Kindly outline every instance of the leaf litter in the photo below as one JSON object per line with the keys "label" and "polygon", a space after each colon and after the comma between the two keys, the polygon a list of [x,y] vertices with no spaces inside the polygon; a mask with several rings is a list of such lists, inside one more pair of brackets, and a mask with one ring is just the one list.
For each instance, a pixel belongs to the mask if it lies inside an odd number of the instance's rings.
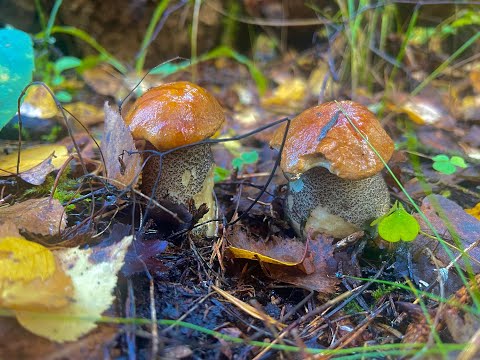
{"label": "leaf litter", "polygon": [[[448,268],[444,297],[452,294],[463,284],[450,265],[451,260],[418,216],[422,233],[413,242],[400,244],[378,251],[372,241],[378,234],[366,231],[353,242],[341,242],[316,234],[303,241],[296,240],[282,213],[285,180],[279,171],[266,191],[249,213],[245,213],[263,187],[274,161],[266,146],[270,129],[236,143],[238,154],[256,154],[255,158],[235,155],[215,156],[222,175],[216,187],[217,199],[221,207],[218,240],[192,241],[185,233],[169,235],[148,219],[133,198],[142,160],[117,110],[106,105],[104,133],[101,144],[106,170],[102,173],[100,153],[89,136],[75,133],[90,174],[83,174],[77,160],[72,161],[71,177],[92,185],[80,190],[91,206],[78,207],[66,217],[69,226],[54,236],[69,238],[61,244],[75,247],[80,241],[86,248],[71,250],[76,255],[81,251],[97,252],[99,257],[119,259],[109,251],[102,252],[103,238],[112,236],[110,245],[136,231],[137,239],[125,255],[123,274],[131,284],[128,293],[123,286],[118,287],[119,300],[131,305],[120,315],[179,320],[246,339],[265,339],[272,344],[285,340],[285,345],[300,344],[301,348],[342,347],[396,343],[403,334],[419,330],[420,323],[413,321],[408,328],[402,319],[408,311],[397,305],[403,300],[415,302],[415,296],[394,286],[388,292],[380,285],[367,282],[375,290],[364,288],[360,280],[349,279],[345,274],[403,282],[407,276],[421,289],[431,290],[438,278],[438,274]],[[405,93],[389,98],[395,108],[386,109],[385,127],[395,135],[400,149],[420,153],[420,170],[435,192],[446,196],[438,199],[442,213],[432,204],[434,199],[425,189],[420,175],[406,162],[397,164],[396,172],[402,183],[410,186],[414,197],[442,237],[449,242],[453,256],[458,257],[465,249],[475,271],[478,264],[476,224],[462,208],[473,208],[479,199],[471,196],[476,187],[478,140],[469,132],[475,128],[468,122],[476,121],[477,74],[469,70],[468,77],[462,68],[462,77],[468,81],[466,93],[474,91],[475,100],[445,102],[449,95],[440,81],[433,81],[426,92],[411,96]],[[291,116],[322,99],[355,97],[378,111],[383,92],[368,88],[346,89],[336,80],[339,63],[331,48],[319,59],[311,53],[279,57],[263,69],[279,86],[260,98],[245,69],[227,59],[198,65],[200,82],[211,84],[213,73],[216,83],[211,88],[226,107],[233,135],[241,134],[283,116]],[[199,354],[208,358],[223,354],[228,357],[248,358],[259,354],[255,346],[238,346],[219,337],[212,337],[184,327],[153,327],[143,327],[151,332],[152,345],[158,337],[164,347],[156,354]],[[125,96],[133,82],[104,64],[84,71],[82,76],[98,96],[102,94],[118,99]],[[397,213],[402,219],[386,225],[387,231],[408,240],[414,235],[397,230],[412,211],[407,202],[403,201],[404,212]],[[93,108],[77,117],[96,135],[102,132],[99,114]],[[407,71],[414,71],[413,76],[426,77],[414,62],[423,60],[415,48],[409,48]],[[18,228],[11,217],[0,227],[9,233],[36,233],[27,223]],[[123,354],[134,349],[132,330],[127,326],[120,331],[125,342]],[[405,126],[417,135],[418,148],[409,148],[403,133]],[[290,330],[283,340],[268,326],[282,323]],[[461,323],[457,319],[447,326],[451,335],[470,320]],[[188,72],[178,72],[163,81],[189,78]],[[468,341],[472,331],[452,337],[454,341]],[[334,309],[333,295],[349,298]],[[395,184],[390,189],[398,200],[405,200]],[[96,335],[93,331],[78,341],[79,346]],[[454,305],[457,314],[449,313],[452,319],[466,316]],[[465,258],[459,257],[457,262],[461,268],[468,269]],[[38,316],[29,326],[36,331],[40,328]],[[430,299],[426,306],[432,311],[439,305]],[[112,334],[108,332],[96,341],[110,341]],[[132,224],[135,230],[116,228],[120,224]],[[455,157],[467,160],[468,168],[462,167]],[[442,162],[440,172],[434,171],[431,164]],[[78,309],[74,309],[70,321],[76,323]],[[430,337],[431,329],[426,320],[425,334]],[[72,138],[61,141],[72,149]],[[52,324],[47,336],[60,329]],[[242,220],[232,227],[229,223],[240,216]],[[158,77],[154,83],[141,83],[145,88],[158,83]],[[42,161],[54,162],[49,153]],[[406,257],[393,263],[400,252]],[[381,76],[373,73],[376,82],[382,82]],[[451,87],[462,87],[453,78]],[[74,99],[84,101],[84,92]],[[31,181],[43,182],[43,175]],[[98,307],[92,318],[100,317]],[[55,315],[51,315],[48,323],[53,324]],[[343,43],[337,37],[334,47]],[[84,333],[85,327],[73,332]],[[462,302],[471,305],[471,298]],[[462,92],[457,97],[467,98]]]}

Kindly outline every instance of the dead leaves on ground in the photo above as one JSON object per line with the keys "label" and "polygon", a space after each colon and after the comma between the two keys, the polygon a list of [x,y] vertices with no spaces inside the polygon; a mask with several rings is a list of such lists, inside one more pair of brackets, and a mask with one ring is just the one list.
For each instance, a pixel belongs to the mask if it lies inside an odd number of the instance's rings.
{"label": "dead leaves on ground", "polygon": [[57,199],[43,198],[41,199],[31,199],[9,206],[0,207],[0,230],[2,227],[2,223],[10,222],[15,224],[18,230],[41,235],[50,236],[58,234],[66,228],[66,216],[64,208]]}
{"label": "dead leaves on ground", "polygon": [[335,276],[337,269],[337,263],[333,255],[333,238],[327,237],[320,234],[315,236],[310,235],[305,242],[295,239],[272,237],[267,241],[257,240],[250,236],[237,225],[232,231],[231,235],[227,237],[231,246],[227,248],[234,258],[241,258],[260,261],[262,268],[268,276],[278,281],[289,283],[302,288],[326,294],[334,293],[339,280]]}
{"label": "dead leaves on ground", "polygon": [[[39,185],[43,183],[47,175],[56,170],[62,167],[69,157],[68,151],[66,147],[62,145],[49,145],[45,144],[21,150],[20,155],[19,171],[18,176],[31,185]],[[5,177],[17,174],[18,153],[14,152],[7,155],[0,155],[0,177]]]}
{"label": "dead leaves on ground", "polygon": [[415,281],[421,280],[429,284],[435,282],[442,268],[447,270],[447,275],[445,279],[445,290],[447,294],[451,294],[464,284],[454,270],[456,264],[464,271],[480,272],[480,249],[478,245],[480,238],[480,221],[467,213],[456,203],[439,195],[429,195],[422,202],[421,210],[445,243],[442,245],[425,222],[419,215],[415,215],[420,224],[422,233],[410,244],[410,250],[413,256]]}

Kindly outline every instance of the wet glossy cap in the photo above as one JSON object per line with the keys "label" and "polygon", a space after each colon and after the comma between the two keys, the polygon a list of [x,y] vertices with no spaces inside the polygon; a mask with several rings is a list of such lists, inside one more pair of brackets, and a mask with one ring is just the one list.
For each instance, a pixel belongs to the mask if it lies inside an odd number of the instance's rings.
{"label": "wet glossy cap", "polygon": [[[394,149],[394,144],[392,140],[382,127],[375,115],[362,105],[351,101],[341,101],[339,102],[329,102],[306,110],[291,121],[289,132],[283,151],[281,162],[282,170],[290,177],[296,177],[310,169],[319,166],[325,167],[332,173],[344,179],[363,179],[371,176],[381,171],[384,165],[380,159],[358,132],[350,123],[345,115],[352,121],[355,126],[368,140],[386,162],[390,159]],[[276,131],[270,143],[271,146],[278,149],[281,145],[286,124]]]}
{"label": "wet glossy cap", "polygon": [[149,90],[136,100],[125,119],[134,139],[143,139],[148,141],[160,151],[165,151],[177,147],[201,141],[213,135],[223,124],[225,117],[223,109],[215,98],[203,88],[189,82],[175,82],[162,85]]}

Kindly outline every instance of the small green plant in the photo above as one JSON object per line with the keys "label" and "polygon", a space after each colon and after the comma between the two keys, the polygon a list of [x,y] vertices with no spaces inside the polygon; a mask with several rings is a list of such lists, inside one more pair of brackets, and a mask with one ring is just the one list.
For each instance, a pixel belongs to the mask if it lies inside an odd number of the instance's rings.
{"label": "small green plant", "polygon": [[[232,167],[238,171],[240,171],[244,165],[253,164],[257,162],[259,158],[258,152],[254,150],[254,151],[239,153],[237,154],[238,150],[230,148],[229,150],[236,156],[232,161]],[[231,171],[222,167],[216,166],[214,170],[214,182],[218,182],[226,180],[230,175]]]}
{"label": "small green plant", "polygon": [[253,164],[257,162],[259,158],[258,152],[256,151],[252,151],[250,152],[244,152],[238,157],[232,160],[232,167],[237,170],[240,171],[244,165]]}
{"label": "small green plant", "polygon": [[402,204],[396,201],[388,213],[371,223],[371,227],[378,224],[378,231],[380,236],[385,240],[391,242],[397,242],[401,240],[408,242],[414,240],[420,231],[420,227],[417,220],[411,215],[406,212]]}
{"label": "small green plant", "polygon": [[433,162],[434,160],[432,167],[437,171],[441,173],[449,175],[453,174],[457,171],[457,167],[464,168],[468,167],[464,159],[458,156],[452,156],[450,159],[446,154],[441,154],[432,158]]}
{"label": "small green plant", "polygon": [[222,167],[216,166],[214,170],[214,182],[217,183],[225,180],[229,177],[231,172],[229,170]]}

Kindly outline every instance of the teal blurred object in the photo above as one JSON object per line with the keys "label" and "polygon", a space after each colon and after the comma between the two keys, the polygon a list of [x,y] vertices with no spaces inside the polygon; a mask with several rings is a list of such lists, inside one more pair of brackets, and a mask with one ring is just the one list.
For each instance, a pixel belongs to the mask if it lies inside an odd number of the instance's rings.
{"label": "teal blurred object", "polygon": [[32,76],[34,69],[34,56],[32,40],[28,34],[22,31],[11,28],[0,29],[0,130],[14,117],[17,112],[17,101],[22,91],[32,80]]}

